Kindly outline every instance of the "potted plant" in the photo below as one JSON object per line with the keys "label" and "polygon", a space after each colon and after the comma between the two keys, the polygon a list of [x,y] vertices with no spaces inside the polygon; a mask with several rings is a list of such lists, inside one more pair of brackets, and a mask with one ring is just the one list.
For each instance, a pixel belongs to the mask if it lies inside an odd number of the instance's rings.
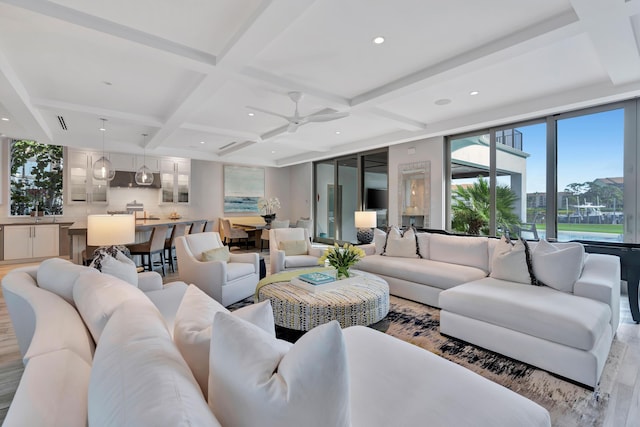
{"label": "potted plant", "polygon": [[338,279],[350,277],[349,269],[358,261],[365,256],[365,252],[361,248],[345,243],[341,248],[337,243],[332,247],[327,248],[324,253],[319,259],[318,263],[324,265],[326,261],[332,267],[336,269],[336,278]]}
{"label": "potted plant", "polygon": [[258,208],[263,218],[267,224],[270,224],[273,219],[275,219],[276,215],[275,210],[280,208],[280,200],[276,197],[272,197],[270,198],[263,198],[259,199],[258,204]]}

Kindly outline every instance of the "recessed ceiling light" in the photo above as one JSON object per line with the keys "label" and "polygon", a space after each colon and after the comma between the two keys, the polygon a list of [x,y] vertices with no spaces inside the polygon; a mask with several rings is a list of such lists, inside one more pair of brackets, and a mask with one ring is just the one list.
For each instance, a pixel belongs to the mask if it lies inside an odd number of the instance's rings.
{"label": "recessed ceiling light", "polygon": [[1,120],[4,121],[9,121],[10,119],[6,117],[2,117]]}
{"label": "recessed ceiling light", "polygon": [[473,90],[475,91],[471,91],[469,94],[470,96],[474,96],[479,94],[479,91]]}
{"label": "recessed ceiling light", "polygon": [[336,136],[337,135],[340,135],[341,133],[341,131],[335,131]]}
{"label": "recessed ceiling light", "polygon": [[105,130],[106,132],[106,128],[102,127],[100,128],[99,129],[99,130],[104,132]]}
{"label": "recessed ceiling light", "polygon": [[205,141],[200,141],[200,144],[205,144]]}
{"label": "recessed ceiling light", "polygon": [[271,154],[275,154],[276,152],[277,151],[273,150],[272,149]]}
{"label": "recessed ceiling light", "polygon": [[378,36],[374,38],[373,41],[374,44],[383,44],[385,42],[385,38],[381,36]]}
{"label": "recessed ceiling light", "polygon": [[251,112],[247,114],[249,115],[247,116],[254,117],[255,115],[255,113]]}
{"label": "recessed ceiling light", "polygon": [[435,104],[438,105],[443,106],[441,105],[446,105],[452,102],[451,99],[443,98],[444,99],[439,99],[435,101]]}

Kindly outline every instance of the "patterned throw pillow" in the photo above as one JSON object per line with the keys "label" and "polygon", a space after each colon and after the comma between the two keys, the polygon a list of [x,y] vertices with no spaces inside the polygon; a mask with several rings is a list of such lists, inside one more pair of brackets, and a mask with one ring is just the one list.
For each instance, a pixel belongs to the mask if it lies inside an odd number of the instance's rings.
{"label": "patterned throw pillow", "polygon": [[503,236],[498,244],[496,245],[491,263],[491,270],[490,277],[497,279],[526,284],[530,284],[531,282],[527,265],[525,245],[521,240],[516,241],[514,245],[507,237]]}
{"label": "patterned throw pillow", "polygon": [[94,251],[94,257],[90,266],[96,269],[104,274],[108,274],[121,279],[137,287],[138,283],[138,278],[136,265],[130,258],[129,250],[123,246],[111,246],[107,247],[100,247]]}
{"label": "patterned throw pillow", "polygon": [[422,258],[418,246],[417,238],[415,229],[413,227],[409,228],[403,232],[394,226],[388,230],[383,255],[386,256],[412,258]]}

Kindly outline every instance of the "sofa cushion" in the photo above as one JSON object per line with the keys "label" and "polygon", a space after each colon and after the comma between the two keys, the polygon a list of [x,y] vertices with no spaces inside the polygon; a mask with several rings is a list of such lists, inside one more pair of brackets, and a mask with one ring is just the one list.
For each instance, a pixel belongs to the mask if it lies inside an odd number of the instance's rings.
{"label": "sofa cushion", "polygon": [[455,236],[439,234],[431,234],[429,238],[430,255],[430,259],[447,263],[451,263],[479,268],[489,274],[488,240],[486,237],[477,237]]}
{"label": "sofa cushion", "polygon": [[584,246],[578,243],[572,243],[552,244],[544,240],[540,240],[532,252],[532,263],[533,269],[536,279],[545,285],[564,292],[573,292],[573,286],[581,274],[584,263]]}
{"label": "sofa cushion", "polygon": [[119,306],[105,328],[96,352],[89,387],[88,413],[90,426],[220,426],[210,410],[191,372],[175,346],[160,314],[153,305],[142,304],[137,300],[130,300]]}
{"label": "sofa cushion", "polygon": [[531,284],[531,279],[529,275],[525,245],[522,241],[518,240],[513,243],[504,236],[495,248],[491,264],[491,270],[490,277],[503,280],[527,284]]}
{"label": "sofa cushion", "polygon": [[132,299],[138,300],[143,304],[154,306],[142,291],[126,282],[112,276],[102,274],[93,269],[85,274],[80,275],[76,280],[74,285],[73,294],[76,306],[93,337],[94,341],[98,344],[102,331],[116,308],[125,301]]}
{"label": "sofa cushion", "polygon": [[[174,340],[177,346],[192,372],[202,391],[204,396],[207,396],[209,368],[209,354],[212,326],[215,313],[219,311],[230,313],[225,307],[194,285],[189,285],[176,314],[174,330]],[[250,305],[236,310],[232,314],[250,322],[275,337],[275,324],[270,299],[261,303]]]}
{"label": "sofa cushion", "polygon": [[387,234],[387,238],[383,255],[393,257],[419,258],[419,254],[416,235],[415,231],[413,229],[409,229],[402,233],[395,227],[391,227]]}
{"label": "sofa cushion", "polygon": [[549,414],[544,408],[524,397],[469,370],[410,343],[402,341],[368,327],[354,326],[343,330],[347,353],[351,386],[352,426],[499,426],[538,427],[551,425]]}
{"label": "sofa cushion", "polygon": [[209,404],[214,413],[223,425],[274,427],[287,426],[350,426],[350,403],[348,369],[344,342],[339,324],[335,321],[319,326],[306,333],[292,346],[278,345],[279,341],[256,326],[223,312],[218,312],[215,316],[211,343],[209,387]]}
{"label": "sofa cushion", "polygon": [[387,277],[391,277],[443,289],[447,289],[470,281],[480,279],[486,277],[486,273],[482,270],[478,268],[429,260],[405,258],[389,257],[378,255],[373,255],[362,258],[354,268]]}
{"label": "sofa cushion", "polygon": [[83,273],[89,271],[88,267],[81,266],[59,258],[51,258],[41,262],[37,271],[37,280],[38,286],[54,293],[60,296],[75,307],[73,295],[73,288],[76,278]]}
{"label": "sofa cushion", "polygon": [[543,339],[583,350],[591,350],[610,323],[612,313],[609,306],[601,302],[560,292],[548,287],[538,287],[490,278],[486,278],[455,287],[441,293],[439,302],[442,309],[463,316],[482,321]]}
{"label": "sofa cushion", "polygon": [[79,427],[85,427],[87,423],[87,395],[92,366],[71,350],[64,349],[32,357],[26,366],[6,417],[2,426]]}
{"label": "sofa cushion", "polygon": [[416,233],[418,248],[419,253],[421,258],[426,259],[430,259],[429,239],[430,233],[420,232]]}
{"label": "sofa cushion", "polygon": [[296,268],[305,267],[318,266],[318,257],[310,255],[295,255],[293,256],[287,256],[285,259],[285,268]]}
{"label": "sofa cushion", "polygon": [[220,248],[215,248],[204,251],[201,255],[201,259],[203,262],[212,261],[221,261],[228,262],[230,258],[230,254],[228,246],[224,246]]}
{"label": "sofa cushion", "polygon": [[179,282],[171,282],[165,285],[161,289],[145,292],[145,294],[161,313],[169,331],[173,333],[174,328],[175,316],[178,310],[180,304],[188,286],[185,282],[177,281]]}

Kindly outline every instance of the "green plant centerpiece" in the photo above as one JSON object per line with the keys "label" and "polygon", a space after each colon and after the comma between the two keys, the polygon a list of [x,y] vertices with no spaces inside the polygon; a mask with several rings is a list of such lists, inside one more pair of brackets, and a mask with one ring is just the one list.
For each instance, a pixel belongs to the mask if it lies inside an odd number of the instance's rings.
{"label": "green plant centerpiece", "polygon": [[336,269],[336,277],[338,280],[350,277],[349,270],[355,263],[365,256],[365,252],[361,249],[355,246],[345,243],[342,247],[335,243],[333,247],[327,248],[324,253],[319,259],[318,263],[324,265],[326,261],[332,267]]}

